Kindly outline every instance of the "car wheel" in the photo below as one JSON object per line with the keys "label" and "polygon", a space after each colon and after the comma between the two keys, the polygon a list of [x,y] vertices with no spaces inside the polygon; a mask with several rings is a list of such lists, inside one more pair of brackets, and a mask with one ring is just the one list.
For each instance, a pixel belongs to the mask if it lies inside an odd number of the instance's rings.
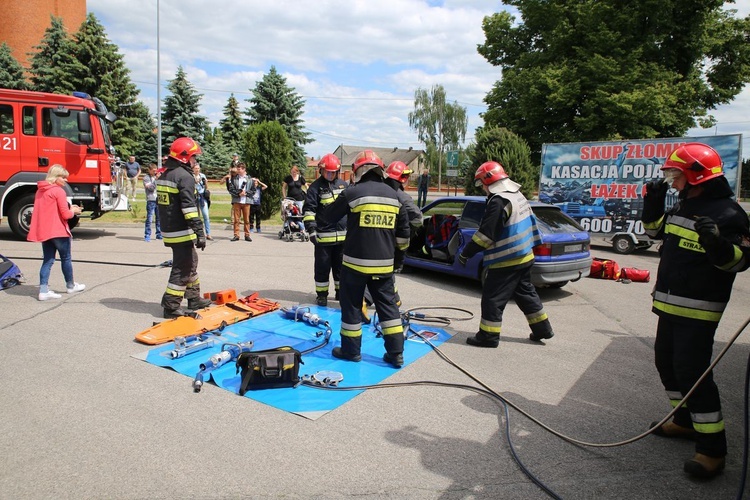
{"label": "car wheel", "polygon": [[612,242],[613,246],[615,252],[621,254],[628,254],[632,253],[635,249],[635,244],[629,236],[621,235],[615,237]]}
{"label": "car wheel", "polygon": [[29,232],[34,205],[35,194],[31,193],[22,196],[10,207],[8,221],[10,227],[15,236],[19,239],[25,240]]}

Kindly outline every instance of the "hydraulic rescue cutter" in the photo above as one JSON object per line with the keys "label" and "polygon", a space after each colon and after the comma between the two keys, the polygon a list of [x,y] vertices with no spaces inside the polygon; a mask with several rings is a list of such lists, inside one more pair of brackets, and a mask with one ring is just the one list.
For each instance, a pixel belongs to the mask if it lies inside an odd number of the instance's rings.
{"label": "hydraulic rescue cutter", "polygon": [[227,325],[232,324],[279,309],[281,304],[259,297],[257,292],[237,300],[235,290],[226,290],[224,291],[204,294],[204,297],[211,299],[216,305],[195,311],[195,316],[183,316],[155,324],[135,336],[136,340],[145,344],[154,345],[161,344],[172,341],[177,337],[182,337],[201,334],[217,330],[221,331]]}

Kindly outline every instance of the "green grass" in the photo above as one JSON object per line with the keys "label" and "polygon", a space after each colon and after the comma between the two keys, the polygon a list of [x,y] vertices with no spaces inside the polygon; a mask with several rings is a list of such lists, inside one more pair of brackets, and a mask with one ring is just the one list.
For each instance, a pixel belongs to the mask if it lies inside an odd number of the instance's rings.
{"label": "green grass", "polygon": [[[225,220],[231,220],[231,197],[223,185],[217,182],[209,182],[209,189],[211,192],[211,205],[209,211],[209,218],[212,223],[221,223]],[[136,203],[131,202],[130,210],[126,211],[115,211],[109,212],[92,222],[107,223],[145,223],[145,212],[146,206],[145,195],[142,190],[137,193]],[[281,226],[282,222],[279,211],[273,213],[271,218],[264,220],[264,223],[274,226],[276,225]]]}

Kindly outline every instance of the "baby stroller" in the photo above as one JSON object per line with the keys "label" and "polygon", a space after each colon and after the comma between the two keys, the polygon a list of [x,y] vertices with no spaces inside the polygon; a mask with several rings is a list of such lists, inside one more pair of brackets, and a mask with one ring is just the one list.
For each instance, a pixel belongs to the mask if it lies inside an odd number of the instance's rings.
{"label": "baby stroller", "polygon": [[290,198],[284,198],[281,202],[281,217],[283,221],[283,229],[278,233],[279,239],[284,239],[289,242],[294,241],[295,237],[299,241],[309,241],[309,236],[304,227],[302,209],[302,202],[298,202]]}

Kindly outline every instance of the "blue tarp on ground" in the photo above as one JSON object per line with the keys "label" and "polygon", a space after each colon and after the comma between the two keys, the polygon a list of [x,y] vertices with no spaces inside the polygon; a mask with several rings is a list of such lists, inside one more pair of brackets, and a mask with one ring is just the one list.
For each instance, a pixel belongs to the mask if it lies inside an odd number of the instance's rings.
{"label": "blue tarp on ground", "polygon": [[[161,367],[170,368],[193,379],[199,370],[199,365],[221,350],[221,343],[236,343],[250,340],[254,341],[253,352],[283,346],[290,346],[303,351],[324,343],[324,336],[315,336],[324,330],[323,326],[314,327],[301,321],[296,322],[287,318],[282,311],[274,311],[225,327],[215,346],[173,360],[168,354],[175,348],[173,343],[165,344],[133,357]],[[340,344],[340,310],[316,306],[304,306],[330,324],[333,333],[330,342],[324,347],[303,356],[299,375],[312,375],[319,371],[329,370],[343,373],[344,379],[338,386],[358,386],[378,384],[398,370],[383,361],[384,347],[382,338],[376,337],[376,330],[371,325],[363,325],[362,362],[355,363],[332,358],[331,350]],[[299,386],[295,388],[271,389],[248,391],[246,397],[313,420],[349,401],[363,391],[335,391]],[[240,382],[240,374],[236,372],[235,362],[231,361],[204,377],[206,382],[211,381],[220,387],[237,394]],[[407,340],[404,353],[404,361],[406,366],[431,351],[431,347],[415,336]],[[411,324],[414,330],[434,332],[436,336],[430,340],[437,347],[452,336],[444,330],[426,325]],[[186,383],[185,390],[192,390],[190,385]]]}

